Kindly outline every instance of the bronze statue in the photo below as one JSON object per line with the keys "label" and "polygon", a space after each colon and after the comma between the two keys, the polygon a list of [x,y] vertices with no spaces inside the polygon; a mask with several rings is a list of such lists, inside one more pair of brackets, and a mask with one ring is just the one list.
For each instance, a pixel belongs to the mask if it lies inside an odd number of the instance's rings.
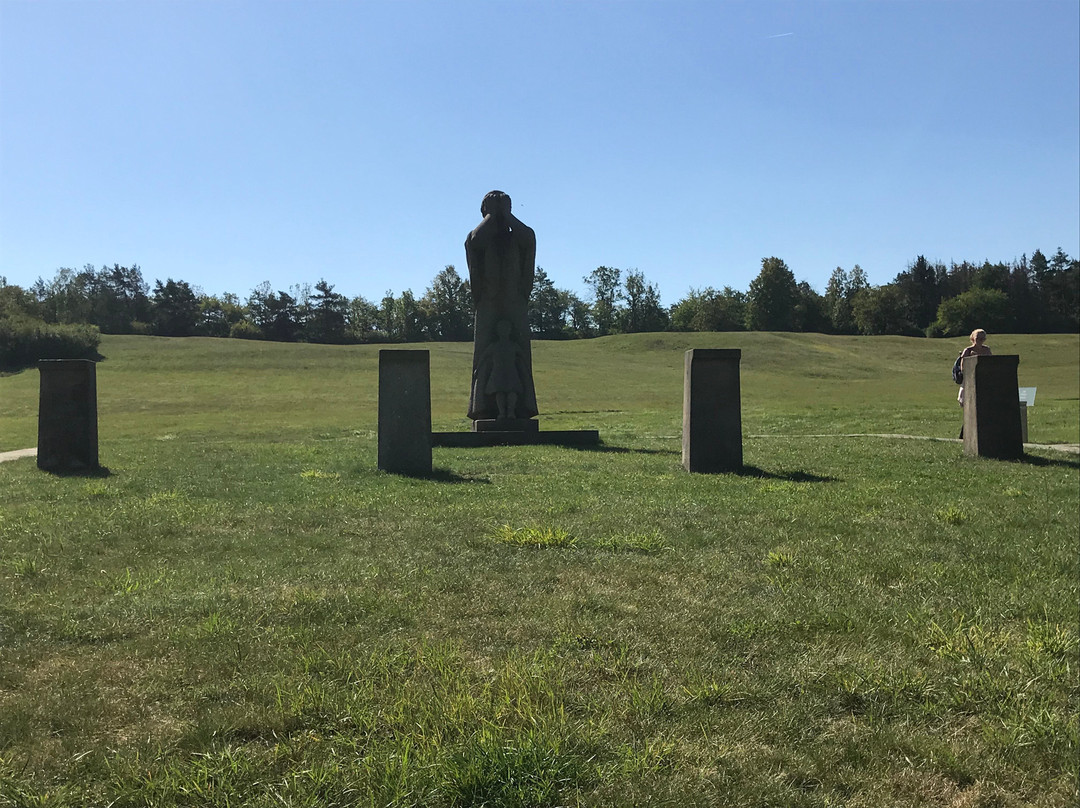
{"label": "bronze statue", "polygon": [[483,198],[481,209],[483,220],[467,237],[465,246],[472,296],[475,308],[473,369],[468,415],[473,421],[495,419],[529,419],[538,414],[532,377],[530,334],[528,315],[529,300],[534,279],[536,242],[534,231],[511,214],[511,198],[501,191],[492,191]]}

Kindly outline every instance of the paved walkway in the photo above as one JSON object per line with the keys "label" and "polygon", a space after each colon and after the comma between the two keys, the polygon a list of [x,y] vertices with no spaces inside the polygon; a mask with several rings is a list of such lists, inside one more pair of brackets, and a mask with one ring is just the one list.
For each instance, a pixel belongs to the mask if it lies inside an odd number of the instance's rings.
{"label": "paved walkway", "polygon": [[4,452],[0,452],[0,462],[14,460],[26,457],[36,457],[37,453],[37,447],[33,448]]}
{"label": "paved walkway", "polygon": [[[956,443],[962,443],[962,439],[920,436],[892,433],[849,433],[845,434],[836,434],[766,435],[748,435],[747,438],[857,438],[861,437],[867,438],[906,439]],[[1080,444],[1048,444],[1024,443],[1025,448],[1049,450],[1080,454]]]}

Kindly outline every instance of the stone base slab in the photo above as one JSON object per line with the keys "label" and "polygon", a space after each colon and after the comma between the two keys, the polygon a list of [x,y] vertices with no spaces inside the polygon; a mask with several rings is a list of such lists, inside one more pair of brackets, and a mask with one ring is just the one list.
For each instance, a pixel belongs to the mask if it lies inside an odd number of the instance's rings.
{"label": "stone base slab", "polygon": [[488,431],[466,432],[431,432],[431,444],[435,447],[470,448],[493,446],[522,445],[594,446],[600,443],[599,430],[554,430],[550,431]]}
{"label": "stone base slab", "polygon": [[538,421],[531,419],[514,418],[515,419],[483,419],[473,420],[471,428],[473,432],[538,432]]}

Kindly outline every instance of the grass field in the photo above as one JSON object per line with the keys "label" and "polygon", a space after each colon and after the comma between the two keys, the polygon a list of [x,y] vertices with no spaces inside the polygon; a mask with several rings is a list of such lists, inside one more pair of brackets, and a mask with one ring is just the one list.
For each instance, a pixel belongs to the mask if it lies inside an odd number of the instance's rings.
{"label": "grass field", "polygon": [[[1015,464],[966,458],[956,442],[815,436],[889,432],[953,439],[960,420],[948,368],[962,341],[765,334],[664,334],[533,345],[542,429],[598,428],[605,445],[590,451],[545,447],[434,450],[435,474],[425,480],[376,472],[377,348],[105,337],[98,372],[102,477],[56,477],[37,472],[32,459],[0,464],[0,806],[638,806],[1065,806],[1077,803],[1080,678],[1080,464],[1075,455],[1037,449]],[[686,475],[680,468],[682,355],[688,347],[741,347],[745,474]],[[1029,435],[1037,443],[1080,443],[1080,338],[1052,335],[994,337],[995,353],[1020,353],[1020,384],[1039,388]],[[464,429],[471,345],[430,345],[435,429]],[[35,445],[37,372],[0,377],[0,451]]]}

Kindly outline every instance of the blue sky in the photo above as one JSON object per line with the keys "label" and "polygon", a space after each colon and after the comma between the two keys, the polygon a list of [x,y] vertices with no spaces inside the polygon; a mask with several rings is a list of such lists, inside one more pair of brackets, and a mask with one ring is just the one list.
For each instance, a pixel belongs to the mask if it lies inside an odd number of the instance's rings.
{"label": "blue sky", "polygon": [[0,0],[0,274],[23,286],[64,266],[138,263],[148,281],[181,278],[211,293],[247,294],[264,279],[279,289],[324,278],[340,292],[375,299],[410,288],[419,296],[447,263],[465,274],[463,239],[478,222],[481,197],[496,187],[512,195],[515,213],[538,233],[537,261],[559,287],[584,293],[582,277],[601,264],[645,272],[668,304],[704,286],[747,288],[765,256],[781,256],[797,276],[822,292],[832,269],[860,264],[875,284],[888,282],[920,254],[934,260],[1012,260],[1037,248],[1080,255],[1080,4],[1072,0],[893,2],[587,2],[354,2],[315,0],[72,2]]}

